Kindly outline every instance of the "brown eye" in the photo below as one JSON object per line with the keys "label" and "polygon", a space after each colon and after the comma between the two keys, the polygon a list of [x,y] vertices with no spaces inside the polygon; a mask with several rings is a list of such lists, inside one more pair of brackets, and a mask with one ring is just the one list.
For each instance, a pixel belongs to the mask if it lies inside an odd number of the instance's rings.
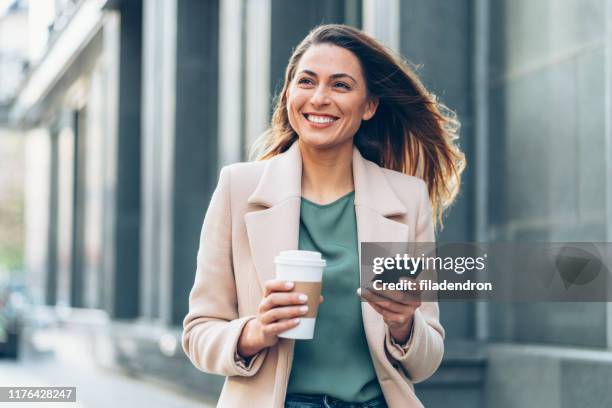
{"label": "brown eye", "polygon": [[298,80],[298,84],[304,84],[311,85],[312,83],[312,81],[310,79],[306,78],[302,78]]}
{"label": "brown eye", "polygon": [[346,90],[350,90],[350,86],[347,84],[343,82],[339,82],[334,85],[341,88],[342,88]]}

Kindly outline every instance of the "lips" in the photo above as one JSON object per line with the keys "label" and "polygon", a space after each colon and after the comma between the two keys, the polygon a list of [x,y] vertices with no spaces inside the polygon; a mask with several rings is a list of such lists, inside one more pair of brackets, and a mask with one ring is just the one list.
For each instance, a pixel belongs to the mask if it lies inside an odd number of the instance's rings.
{"label": "lips", "polygon": [[312,113],[309,112],[302,114],[309,123],[314,125],[318,125],[317,127],[327,126],[332,124],[340,118],[335,116],[326,114]]}

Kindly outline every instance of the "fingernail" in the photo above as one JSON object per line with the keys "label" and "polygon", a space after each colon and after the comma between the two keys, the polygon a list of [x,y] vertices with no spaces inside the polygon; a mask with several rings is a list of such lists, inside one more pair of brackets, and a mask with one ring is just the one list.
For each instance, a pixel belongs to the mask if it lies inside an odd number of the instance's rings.
{"label": "fingernail", "polygon": [[308,308],[308,306],[302,306],[299,308],[300,312],[304,313],[307,312]]}
{"label": "fingernail", "polygon": [[294,323],[299,323],[300,322],[300,318],[296,318],[294,319],[293,320]]}
{"label": "fingernail", "polygon": [[285,284],[286,288],[290,289],[294,286],[294,282],[287,281]]}
{"label": "fingernail", "polygon": [[361,295],[361,288],[357,288],[357,290],[356,291],[359,296]]}
{"label": "fingernail", "polygon": [[308,296],[304,294],[300,294],[302,295],[299,295],[299,300],[303,302],[307,301],[308,297]]}

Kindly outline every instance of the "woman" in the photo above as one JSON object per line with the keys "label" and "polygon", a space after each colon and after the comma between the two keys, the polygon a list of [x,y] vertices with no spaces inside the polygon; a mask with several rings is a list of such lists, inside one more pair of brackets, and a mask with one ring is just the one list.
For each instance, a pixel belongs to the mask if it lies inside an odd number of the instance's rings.
{"label": "woman", "polygon": [[[411,385],[434,374],[442,359],[444,331],[438,320],[437,302],[402,302],[355,290],[359,287],[359,241],[434,241],[434,225],[457,194],[464,165],[464,156],[454,143],[458,123],[424,88],[412,71],[376,41],[355,28],[341,25],[324,25],[313,30],[296,49],[290,60],[269,131],[257,142],[258,161],[224,166],[204,220],[197,261],[197,271],[184,324],[183,347],[193,364],[202,371],[227,376],[219,401],[219,407],[422,407]],[[304,295],[293,291],[293,282],[276,280],[273,259],[280,251],[290,249],[317,250],[327,259],[314,339],[297,341],[276,337],[282,332],[299,324],[299,317],[306,313]]]}

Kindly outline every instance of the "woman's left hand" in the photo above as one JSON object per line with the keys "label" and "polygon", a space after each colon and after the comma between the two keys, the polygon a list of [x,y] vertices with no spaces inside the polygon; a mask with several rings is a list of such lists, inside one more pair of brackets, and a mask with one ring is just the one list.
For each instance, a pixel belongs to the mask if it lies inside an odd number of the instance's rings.
{"label": "woman's left hand", "polygon": [[397,294],[393,291],[388,290],[384,291],[372,288],[368,288],[362,291],[360,287],[356,292],[361,298],[365,300],[380,314],[387,325],[392,336],[396,343],[403,344],[407,341],[411,333],[414,315],[415,310],[421,305],[420,299],[416,296],[407,296],[403,293]]}

